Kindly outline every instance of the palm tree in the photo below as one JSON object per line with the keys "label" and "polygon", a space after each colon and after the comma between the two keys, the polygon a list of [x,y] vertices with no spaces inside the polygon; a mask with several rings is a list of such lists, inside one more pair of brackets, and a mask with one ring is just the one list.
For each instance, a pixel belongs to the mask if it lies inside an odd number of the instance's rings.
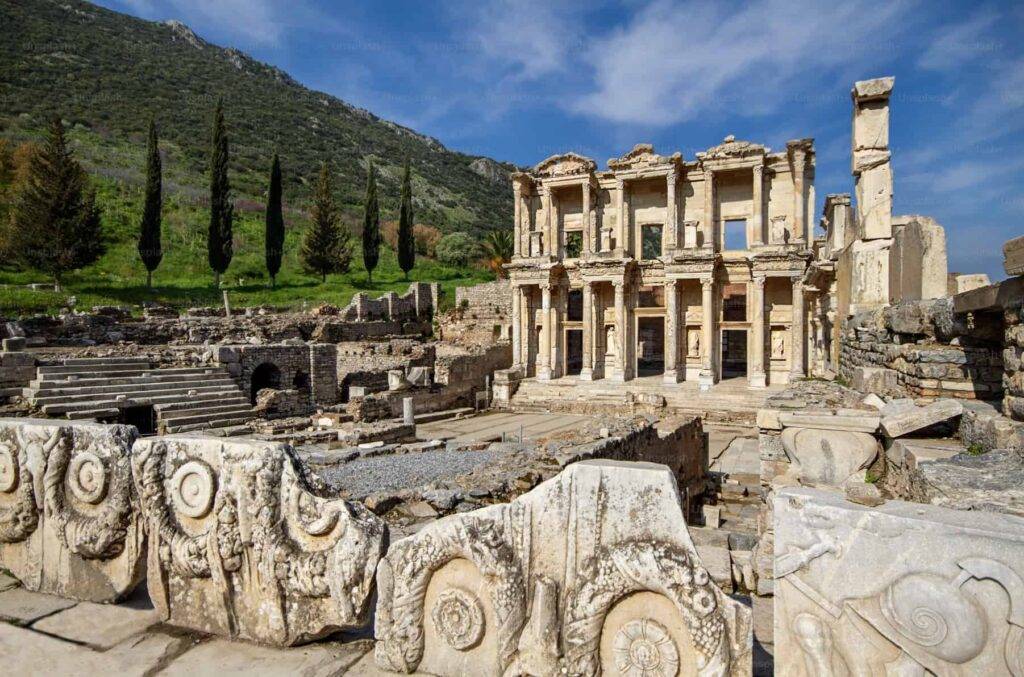
{"label": "palm tree", "polygon": [[509,230],[492,230],[487,235],[482,245],[485,256],[485,262],[488,268],[494,272],[500,280],[508,276],[504,268],[504,264],[510,261],[514,252],[514,245],[513,232]]}

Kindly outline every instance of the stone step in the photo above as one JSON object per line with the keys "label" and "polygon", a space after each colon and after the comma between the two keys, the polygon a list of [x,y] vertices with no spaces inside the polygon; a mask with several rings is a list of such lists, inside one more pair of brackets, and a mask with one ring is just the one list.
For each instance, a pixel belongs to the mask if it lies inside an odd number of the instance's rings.
{"label": "stone step", "polygon": [[129,383],[143,381],[150,382],[188,378],[193,378],[199,376],[228,376],[226,370],[219,368],[174,368],[170,369],[148,370],[141,372],[136,372],[123,376],[112,376],[108,374],[97,375],[91,375],[87,377],[68,379],[62,376],[38,378],[30,382],[30,386],[41,390],[66,387],[70,384],[95,385]]}
{"label": "stone step", "polygon": [[[159,394],[150,393],[126,398],[122,400],[110,397],[89,399],[71,402],[47,404],[42,407],[42,412],[48,416],[61,415],[93,408],[104,407],[124,408],[132,406],[152,405],[176,402],[187,402],[190,397],[187,391],[174,391],[169,393]],[[199,391],[203,394],[219,394],[231,398],[238,397],[237,389],[211,389]]]}
{"label": "stone step", "polygon": [[415,415],[414,420],[416,424],[422,424],[469,415],[476,412],[473,408],[465,407],[467,408],[461,408],[431,412]]}
{"label": "stone step", "polygon": [[[165,431],[170,434],[183,433],[204,430],[215,427],[222,428],[240,426],[253,418],[251,413],[245,417],[227,418],[206,423],[199,423],[193,424],[168,426]],[[243,433],[234,433],[238,435]]]}
{"label": "stone step", "polygon": [[70,401],[96,396],[124,394],[130,396],[150,393],[185,392],[192,390],[199,390],[215,387],[224,389],[233,387],[237,389],[237,385],[229,377],[204,379],[186,380],[106,386],[92,386],[80,388],[67,388],[51,391],[46,391],[45,394],[34,393],[32,397],[33,404],[40,405],[53,402]]}
{"label": "stone step", "polygon": [[170,414],[178,412],[200,409],[211,406],[211,402],[217,406],[232,405],[251,406],[249,399],[240,393],[234,397],[226,397],[223,393],[201,394],[194,397],[189,397],[187,401],[173,402],[153,406],[159,415]]}
{"label": "stone step", "polygon": [[84,366],[100,364],[151,364],[150,358],[137,356],[108,356],[106,357],[78,358],[68,358],[62,361],[64,365],[73,366]]}
{"label": "stone step", "polygon": [[172,418],[161,416],[159,420],[168,430],[172,428],[176,429],[186,426],[239,418],[244,420],[255,417],[250,406],[234,406],[220,407],[203,410],[203,413],[195,413]]}
{"label": "stone step", "polygon": [[74,412],[67,413],[67,418],[71,420],[79,420],[104,418],[104,419],[117,417],[121,411],[116,408],[98,408],[94,409],[90,409]]}
{"label": "stone step", "polygon": [[37,368],[40,374],[51,376],[56,376],[72,374],[101,374],[121,372],[126,373],[136,373],[153,370],[149,363],[141,364],[100,364],[75,366],[62,364],[58,365],[44,365]]}

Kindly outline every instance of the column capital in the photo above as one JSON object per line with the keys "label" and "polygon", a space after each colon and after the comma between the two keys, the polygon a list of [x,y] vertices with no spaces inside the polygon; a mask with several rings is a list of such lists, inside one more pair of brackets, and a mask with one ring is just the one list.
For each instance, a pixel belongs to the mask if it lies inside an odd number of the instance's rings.
{"label": "column capital", "polygon": [[763,275],[756,275],[752,276],[752,281],[757,288],[763,288],[765,284],[766,280],[766,276],[762,274]]}
{"label": "column capital", "polygon": [[759,175],[763,176],[763,173],[765,168],[763,164],[753,165],[753,171],[755,176],[759,176]]}
{"label": "column capital", "polygon": [[804,283],[802,274],[796,275],[791,276],[791,280],[794,288],[802,288]]}
{"label": "column capital", "polygon": [[537,284],[541,290],[550,292],[552,288],[552,283],[549,281],[542,281]]}
{"label": "column capital", "polygon": [[611,282],[614,287],[617,291],[623,290],[626,284],[624,280],[616,279]]}
{"label": "column capital", "polygon": [[666,176],[666,185],[674,187],[677,182],[679,178],[679,173],[674,167]]}
{"label": "column capital", "polygon": [[625,183],[625,179],[620,177],[615,177],[615,184],[616,188],[620,190],[624,189]]}
{"label": "column capital", "polygon": [[705,290],[712,288],[714,283],[714,277],[703,277],[699,279],[702,286]]}

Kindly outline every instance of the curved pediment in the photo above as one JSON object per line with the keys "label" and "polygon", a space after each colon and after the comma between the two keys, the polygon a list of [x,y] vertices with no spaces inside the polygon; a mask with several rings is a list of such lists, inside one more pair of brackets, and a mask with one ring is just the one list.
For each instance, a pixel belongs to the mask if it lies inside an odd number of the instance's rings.
{"label": "curved pediment", "polygon": [[592,173],[596,168],[596,163],[591,159],[572,152],[554,155],[542,161],[534,167],[533,174],[549,177],[572,175],[582,175]]}
{"label": "curved pediment", "polygon": [[652,144],[642,143],[634,146],[631,150],[621,157],[610,159],[607,166],[613,170],[635,169],[660,165],[671,162],[681,160],[681,156],[678,152],[668,157],[655,153]]}
{"label": "curved pediment", "polygon": [[765,146],[747,141],[743,140],[737,140],[733,135],[729,135],[724,139],[723,143],[713,147],[702,153],[697,154],[698,159],[718,159],[733,158],[754,157],[765,154],[768,150]]}

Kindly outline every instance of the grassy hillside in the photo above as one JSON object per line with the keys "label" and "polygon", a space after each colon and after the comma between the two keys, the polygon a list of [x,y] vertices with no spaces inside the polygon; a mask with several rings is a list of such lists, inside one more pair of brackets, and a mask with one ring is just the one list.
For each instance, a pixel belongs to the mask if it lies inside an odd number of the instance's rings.
{"label": "grassy hillside", "polygon": [[[479,169],[497,170],[499,177],[513,167],[447,150],[439,142],[355,108],[334,97],[306,89],[278,69],[256,62],[240,52],[207,44],[182,25],[147,22],[75,0],[0,0],[0,22],[5,40],[0,41],[0,135],[17,143],[38,137],[52,113],[60,114],[67,124],[74,150],[99,188],[109,252],[99,263],[68,278],[68,289],[82,305],[157,300],[182,305],[216,302],[220,293],[211,287],[205,252],[208,149],[212,108],[217,97],[223,96],[231,147],[231,176],[236,204],[236,256],[226,276],[237,302],[294,305],[344,301],[367,280],[357,252],[351,274],[329,279],[327,286],[301,272],[296,252],[307,222],[305,212],[310,187],[321,159],[332,161],[345,222],[353,226],[359,222],[368,159],[378,167],[383,218],[395,217],[403,159],[412,163],[416,220],[447,232],[466,231],[478,238],[492,228],[510,228],[512,210],[510,185]],[[144,288],[145,272],[133,247],[141,205],[146,123],[154,114],[161,132],[166,202],[164,225],[165,259],[155,276],[159,288],[154,299]],[[266,289],[262,250],[263,204],[270,158],[275,150],[281,153],[288,234],[285,259],[276,292]],[[36,274],[0,270],[0,311],[50,310],[63,304],[65,297],[11,287],[42,279]],[[421,257],[412,278],[444,281],[448,287],[488,278],[484,271],[447,269]],[[374,277],[373,293],[404,288],[393,252],[385,251]]]}

